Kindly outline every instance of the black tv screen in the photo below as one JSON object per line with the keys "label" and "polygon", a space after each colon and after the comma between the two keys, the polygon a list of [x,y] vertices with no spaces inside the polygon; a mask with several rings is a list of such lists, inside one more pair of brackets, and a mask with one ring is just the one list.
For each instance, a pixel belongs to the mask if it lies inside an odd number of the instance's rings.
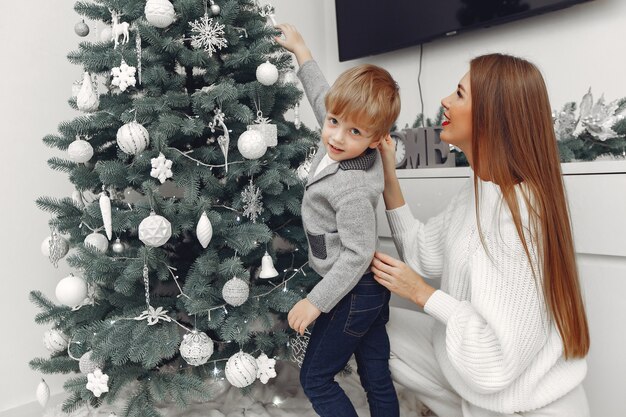
{"label": "black tv screen", "polygon": [[339,60],[343,61],[390,51],[424,43],[437,38],[454,35],[467,31],[499,24],[566,7],[591,0],[432,0],[335,0],[339,53]]}

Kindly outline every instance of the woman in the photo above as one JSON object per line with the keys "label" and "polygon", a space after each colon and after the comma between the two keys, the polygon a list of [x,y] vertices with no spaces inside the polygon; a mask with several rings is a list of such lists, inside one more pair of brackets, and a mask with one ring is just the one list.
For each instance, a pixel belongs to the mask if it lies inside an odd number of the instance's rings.
{"label": "woman", "polygon": [[[577,274],[572,237],[547,91],[541,74],[534,65],[520,58],[497,54],[476,57],[454,93],[442,100],[445,114],[441,139],[460,148],[466,155],[475,175],[442,213],[423,224],[414,218],[405,203],[395,171],[393,145],[390,138],[380,145],[385,171],[384,199],[394,242],[405,263],[377,251],[371,267],[377,281],[398,295],[410,299],[424,309],[428,315],[394,308],[389,326],[392,355],[390,366],[396,380],[416,392],[422,401],[441,417],[468,416],[549,416],[586,417],[590,413],[581,383],[586,373],[585,357],[589,348],[589,332]],[[422,278],[441,278],[441,290],[436,290]]]}

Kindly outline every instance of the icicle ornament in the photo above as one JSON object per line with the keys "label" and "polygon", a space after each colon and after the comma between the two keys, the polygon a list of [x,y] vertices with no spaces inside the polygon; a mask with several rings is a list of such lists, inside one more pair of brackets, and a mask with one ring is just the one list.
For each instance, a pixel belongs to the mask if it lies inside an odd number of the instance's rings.
{"label": "icicle ornament", "polygon": [[111,203],[110,199],[106,191],[100,192],[99,202],[103,223],[108,240],[112,240],[112,224]]}

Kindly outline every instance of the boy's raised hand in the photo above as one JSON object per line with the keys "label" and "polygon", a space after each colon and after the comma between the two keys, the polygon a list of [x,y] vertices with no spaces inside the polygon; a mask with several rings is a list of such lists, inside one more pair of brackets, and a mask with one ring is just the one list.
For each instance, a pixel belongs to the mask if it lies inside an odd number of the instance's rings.
{"label": "boy's raised hand", "polygon": [[321,313],[319,309],[312,304],[309,300],[305,298],[296,303],[288,314],[288,321],[290,327],[301,335],[303,335],[306,328],[314,321],[318,318]]}
{"label": "boy's raised hand", "polygon": [[313,59],[310,51],[303,38],[294,25],[288,24],[279,24],[274,26],[283,33],[283,37],[279,36],[274,38],[278,44],[282,46],[289,51],[295,54],[298,65],[302,65],[306,61]]}

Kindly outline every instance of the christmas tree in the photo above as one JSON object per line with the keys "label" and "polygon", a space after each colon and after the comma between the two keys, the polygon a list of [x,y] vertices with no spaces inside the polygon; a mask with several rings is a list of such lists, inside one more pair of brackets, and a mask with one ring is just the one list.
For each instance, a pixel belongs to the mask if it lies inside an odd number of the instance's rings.
{"label": "christmas tree", "polygon": [[[157,416],[156,404],[169,401],[184,405],[210,397],[210,380],[226,377],[231,384],[245,390],[258,379],[264,384],[275,375],[274,360],[290,357],[286,313],[319,278],[306,266],[308,246],[299,215],[307,157],[319,136],[298,122],[298,104],[302,97],[289,55],[274,43],[273,7],[248,0],[209,1],[184,0],[97,0],[77,2],[74,9],[88,21],[105,26],[97,41],[83,42],[67,57],[85,72],[68,104],[82,112],[80,116],[60,124],[58,134],[45,136],[44,144],[68,153],[48,160],[50,167],[67,173],[76,190],[70,198],[40,197],[37,206],[51,213],[51,234],[41,246],[54,265],[64,256],[75,273],[58,281],[55,301],[34,290],[30,299],[42,308],[35,321],[52,325],[43,339],[52,356],[32,360],[30,366],[44,373],[80,373],[69,378],[64,386],[69,395],[62,408],[69,412],[87,405],[97,407],[129,393],[123,416]],[[76,33],[82,37],[90,31],[88,24],[77,24]],[[293,122],[284,116],[294,108]]]}

